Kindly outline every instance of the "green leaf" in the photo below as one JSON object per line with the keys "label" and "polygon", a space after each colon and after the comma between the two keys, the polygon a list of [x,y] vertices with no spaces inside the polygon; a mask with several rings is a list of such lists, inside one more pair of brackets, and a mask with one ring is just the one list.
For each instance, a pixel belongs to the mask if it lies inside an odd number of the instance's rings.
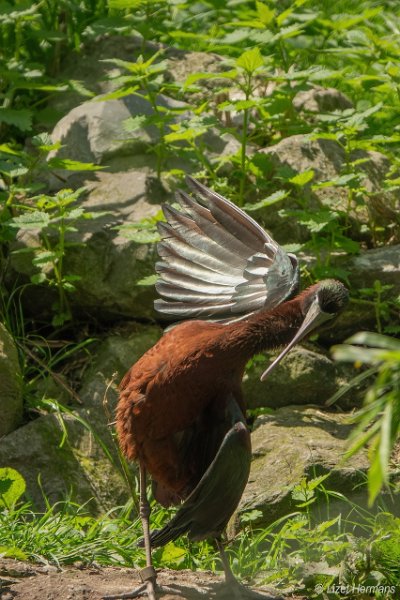
{"label": "green leaf", "polygon": [[43,229],[49,225],[50,219],[50,214],[40,211],[35,211],[33,212],[28,212],[16,217],[9,222],[10,226],[25,230],[26,229]]}
{"label": "green leaf", "polygon": [[129,9],[137,9],[148,4],[148,0],[108,0],[108,5],[110,9],[124,10]]}
{"label": "green leaf", "polygon": [[369,502],[370,507],[375,500],[381,489],[384,481],[384,475],[380,458],[379,451],[377,451],[378,439],[376,438],[375,442],[370,448],[370,454],[372,457],[371,464],[368,473],[368,482]]}
{"label": "green leaf", "polygon": [[130,230],[127,228],[121,228],[120,232],[122,237],[129,239],[136,243],[141,244],[146,244],[158,242],[160,239],[158,232],[153,230],[137,230],[135,227]]}
{"label": "green leaf", "polygon": [[278,190],[269,196],[258,202],[253,204],[248,203],[243,206],[244,210],[249,212],[257,210],[269,206],[278,202],[282,200],[288,196],[289,192],[282,190]]}
{"label": "green leaf", "polygon": [[257,1],[256,2],[256,7],[259,20],[265,25],[269,25],[274,19],[276,14],[275,10],[271,9],[265,4],[261,2]]}
{"label": "green leaf", "polygon": [[33,284],[38,285],[43,283],[48,280],[47,279],[46,274],[42,272],[35,274],[30,277],[30,280]]}
{"label": "green leaf", "polygon": [[256,70],[264,65],[264,60],[262,56],[258,47],[253,48],[253,49],[245,51],[241,56],[236,59],[236,65],[241,68],[249,74],[253,74]]}
{"label": "green leaf", "polygon": [[27,561],[29,558],[29,556],[21,550],[19,548],[11,546],[0,546],[0,555],[1,557],[10,558],[23,561]]}
{"label": "green leaf", "polygon": [[[263,512],[257,509],[253,509],[242,514],[240,518],[241,523],[250,523],[258,520],[262,518],[263,516]],[[263,359],[264,361],[264,356]]]}
{"label": "green leaf", "polygon": [[57,314],[52,318],[52,324],[54,327],[58,327],[62,326],[66,322],[70,320],[71,320],[71,314],[66,312],[62,312]]}
{"label": "green leaf", "polygon": [[52,263],[58,259],[58,255],[54,252],[48,251],[44,251],[42,252],[38,252],[33,259],[32,262],[35,265],[42,265]]}
{"label": "green leaf", "polygon": [[0,506],[12,507],[15,504],[26,490],[26,484],[24,479],[20,473],[12,468],[8,467],[0,468]]}
{"label": "green leaf", "polygon": [[86,87],[81,81],[77,80],[68,80],[69,87],[73,90],[75,91],[82,96],[87,97],[93,97],[96,95],[92,91],[86,88]]}
{"label": "green leaf", "polygon": [[184,88],[189,87],[195,83],[200,80],[211,79],[221,79],[219,78],[233,79],[237,77],[237,70],[231,70],[227,71],[214,73],[200,72],[190,74],[186,79],[184,84]]}
{"label": "green leaf", "polygon": [[123,129],[128,132],[132,132],[137,130],[141,128],[147,124],[148,118],[146,115],[137,115],[134,117],[130,117],[126,119],[122,122]]}
{"label": "green leaf", "polygon": [[330,474],[328,473],[312,479],[307,482],[307,488],[310,490],[312,490],[316,488],[324,481],[328,478]]}
{"label": "green leaf", "polygon": [[102,169],[106,167],[101,166],[91,163],[86,163],[69,159],[63,159],[55,157],[48,160],[48,167],[55,169],[62,169],[70,171],[96,171]]}
{"label": "green leaf", "polygon": [[374,348],[379,348],[389,350],[400,351],[400,340],[395,339],[388,336],[372,332],[359,332],[346,340],[346,344],[357,344],[365,346],[370,346]]}
{"label": "green leaf", "polygon": [[301,187],[305,185],[313,179],[315,172],[312,170],[307,170],[289,179],[289,182],[293,183],[294,185],[301,186]]}
{"label": "green leaf", "polygon": [[5,123],[16,127],[22,131],[26,131],[30,130],[32,126],[32,122],[33,112],[27,109],[19,109],[21,110],[0,107],[0,121]]}
{"label": "green leaf", "polygon": [[172,542],[170,542],[163,548],[160,559],[161,563],[180,564],[185,558],[186,554],[186,550],[177,546]]}
{"label": "green leaf", "polygon": [[136,285],[141,286],[152,286],[156,283],[158,279],[158,275],[157,274],[153,274],[143,278],[135,282]]}
{"label": "green leaf", "polygon": [[240,100],[233,102],[226,101],[218,105],[218,110],[231,111],[240,111],[250,109],[256,107],[258,107],[264,102],[263,99],[253,99],[251,100]]}
{"label": "green leaf", "polygon": [[80,207],[76,207],[78,208],[74,208],[68,212],[64,215],[64,218],[70,220],[76,220],[80,218],[84,213],[84,209]]}
{"label": "green leaf", "polygon": [[392,428],[393,408],[391,402],[387,402],[382,416],[379,446],[379,458],[381,465],[381,469],[383,480],[387,482],[387,474],[391,451]]}
{"label": "green leaf", "polygon": [[72,293],[76,291],[76,287],[71,283],[67,281],[63,280],[62,286],[64,290],[70,293]]}
{"label": "green leaf", "polygon": [[166,143],[169,143],[177,141],[189,141],[193,140],[202,135],[207,131],[207,127],[200,127],[196,129],[192,128],[185,129],[180,131],[170,133],[165,135],[164,139]]}

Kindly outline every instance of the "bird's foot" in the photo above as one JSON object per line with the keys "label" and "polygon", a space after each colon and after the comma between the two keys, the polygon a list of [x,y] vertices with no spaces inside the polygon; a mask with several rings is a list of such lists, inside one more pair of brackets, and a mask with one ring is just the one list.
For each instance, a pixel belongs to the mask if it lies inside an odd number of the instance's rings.
{"label": "bird's foot", "polygon": [[103,596],[102,600],[126,600],[140,597],[147,596],[149,600],[156,600],[156,591],[159,587],[156,581],[157,575],[155,570],[151,565],[150,567],[146,567],[139,572],[139,574],[143,583],[132,591]]}
{"label": "bird's foot", "polygon": [[[127,592],[102,596],[102,600],[123,600],[137,598],[141,596],[148,595],[148,588],[147,583],[140,586],[129,592]],[[154,589],[154,598],[156,598]]]}
{"label": "bird's foot", "polygon": [[244,585],[237,580],[233,579],[225,584],[229,591],[230,595],[229,597],[235,600],[284,600],[283,596],[270,593],[266,591],[264,592],[260,590],[258,591]]}
{"label": "bird's foot", "polygon": [[149,600],[157,599],[164,594],[177,594],[177,589],[163,585],[162,586],[156,583],[155,582],[153,592],[153,596],[150,595],[146,583],[140,586],[129,592],[124,592],[117,594],[107,595],[102,597],[102,600],[125,600],[143,597],[147,596]]}

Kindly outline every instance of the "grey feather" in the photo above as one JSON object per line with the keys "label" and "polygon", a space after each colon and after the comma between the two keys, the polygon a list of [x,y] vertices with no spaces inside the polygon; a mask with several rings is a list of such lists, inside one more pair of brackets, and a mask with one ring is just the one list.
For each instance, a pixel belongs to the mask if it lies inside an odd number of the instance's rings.
{"label": "grey feather", "polygon": [[296,256],[287,253],[250,217],[231,202],[189,176],[186,181],[197,197],[198,201],[181,191],[176,194],[181,210],[168,206],[162,207],[168,223],[159,223],[159,231],[162,239],[157,246],[161,260],[156,265],[156,270],[160,277],[156,288],[162,299],[155,302],[155,309],[163,314],[183,318],[216,318],[224,321],[237,320],[265,307],[271,309],[293,295],[298,289],[298,266]]}

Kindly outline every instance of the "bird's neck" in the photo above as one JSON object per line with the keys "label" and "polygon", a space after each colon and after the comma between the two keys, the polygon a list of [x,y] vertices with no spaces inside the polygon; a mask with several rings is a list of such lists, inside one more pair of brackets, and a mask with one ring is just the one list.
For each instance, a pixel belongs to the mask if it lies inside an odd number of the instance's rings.
{"label": "bird's neck", "polygon": [[247,360],[255,354],[265,350],[271,350],[287,344],[292,340],[298,330],[304,319],[304,312],[303,294],[294,299],[283,304],[271,310],[262,310],[247,318],[246,320],[227,326],[227,342],[231,346],[232,350],[236,350]]}

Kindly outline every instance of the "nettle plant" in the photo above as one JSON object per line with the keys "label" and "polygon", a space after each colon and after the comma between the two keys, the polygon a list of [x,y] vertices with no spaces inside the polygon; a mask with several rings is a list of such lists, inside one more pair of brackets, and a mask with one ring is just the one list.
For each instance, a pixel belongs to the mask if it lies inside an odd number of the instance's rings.
{"label": "nettle plant", "polygon": [[[31,277],[31,283],[37,285],[46,285],[55,289],[57,293],[57,298],[52,307],[54,314],[52,324],[58,326],[71,319],[71,313],[68,295],[76,289],[75,284],[79,279],[78,275],[65,272],[64,260],[67,250],[78,243],[69,239],[77,231],[76,226],[80,220],[97,218],[105,214],[86,211],[78,201],[84,192],[83,188],[77,190],[63,189],[53,195],[38,193],[43,185],[35,182],[39,173],[50,172],[55,169],[68,170],[97,170],[101,168],[91,164],[54,157],[46,160],[48,153],[59,148],[59,144],[52,144],[46,133],[33,138],[32,142],[35,150],[32,154],[5,144],[0,147],[0,171],[6,184],[5,189],[0,192],[0,240],[4,259],[10,250],[15,254],[27,253],[32,256],[32,262],[35,272]],[[35,243],[15,250],[10,245],[17,235],[27,231],[34,233]]]}

